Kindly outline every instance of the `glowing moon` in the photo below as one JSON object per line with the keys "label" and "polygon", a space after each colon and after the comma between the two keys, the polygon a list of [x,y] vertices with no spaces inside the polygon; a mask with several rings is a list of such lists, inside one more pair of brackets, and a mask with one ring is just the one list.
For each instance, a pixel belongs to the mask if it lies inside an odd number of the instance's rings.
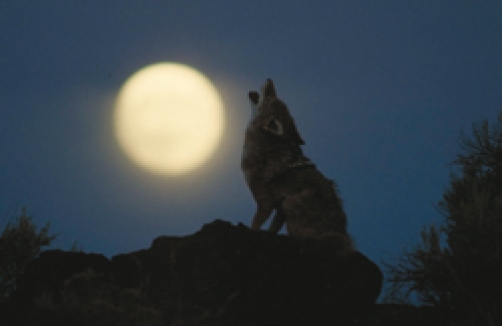
{"label": "glowing moon", "polygon": [[150,171],[161,174],[174,175],[186,173],[202,165],[216,149],[222,134],[224,126],[224,117],[222,101],[215,87],[206,77],[196,70],[184,65],[173,63],[156,63],[148,66],[136,72],[126,81],[119,92],[116,100],[114,121],[116,137],[121,147],[131,160]]}

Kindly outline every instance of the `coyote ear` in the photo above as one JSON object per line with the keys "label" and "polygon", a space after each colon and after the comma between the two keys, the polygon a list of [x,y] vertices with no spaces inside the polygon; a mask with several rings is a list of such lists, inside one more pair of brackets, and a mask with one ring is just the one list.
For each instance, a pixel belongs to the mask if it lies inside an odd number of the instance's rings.
{"label": "coyote ear", "polygon": [[268,121],[263,127],[266,130],[277,136],[282,136],[284,132],[284,130],[281,122],[273,117],[271,117]]}
{"label": "coyote ear", "polygon": [[258,92],[254,91],[250,91],[248,94],[248,96],[251,102],[255,105],[257,105],[259,101],[259,96]]}
{"label": "coyote ear", "polygon": [[277,96],[275,88],[273,83],[271,79],[269,78],[268,78],[262,87],[262,90],[263,98],[272,97],[276,98]]}

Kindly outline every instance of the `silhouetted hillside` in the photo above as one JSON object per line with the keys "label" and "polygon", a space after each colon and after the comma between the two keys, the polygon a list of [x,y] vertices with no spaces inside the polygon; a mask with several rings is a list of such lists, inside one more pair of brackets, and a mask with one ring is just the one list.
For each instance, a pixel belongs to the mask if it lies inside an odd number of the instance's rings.
{"label": "silhouetted hillside", "polygon": [[181,237],[162,236],[154,240],[150,248],[126,254],[118,255],[108,259],[102,255],[54,250],[45,252],[29,264],[23,276],[18,279],[17,290],[2,308],[2,324],[24,325],[246,325],[442,325],[444,320],[435,309],[374,304],[382,288],[382,273],[377,266],[360,253],[339,254],[336,242],[305,240],[252,231],[242,224],[235,226],[217,219],[192,235]]}

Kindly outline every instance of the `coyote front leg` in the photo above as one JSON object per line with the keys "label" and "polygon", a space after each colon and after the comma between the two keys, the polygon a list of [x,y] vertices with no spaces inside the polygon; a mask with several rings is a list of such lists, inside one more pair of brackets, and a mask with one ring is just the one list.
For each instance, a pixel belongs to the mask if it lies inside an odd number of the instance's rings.
{"label": "coyote front leg", "polygon": [[286,220],[286,215],[285,215],[283,210],[282,210],[279,205],[276,210],[275,214],[269,227],[269,231],[274,233],[278,233],[278,232],[282,227]]}
{"label": "coyote front leg", "polygon": [[251,226],[251,229],[255,230],[259,230],[261,227],[269,217],[271,214],[274,208],[272,205],[259,205],[258,203],[258,207],[256,212],[253,218]]}

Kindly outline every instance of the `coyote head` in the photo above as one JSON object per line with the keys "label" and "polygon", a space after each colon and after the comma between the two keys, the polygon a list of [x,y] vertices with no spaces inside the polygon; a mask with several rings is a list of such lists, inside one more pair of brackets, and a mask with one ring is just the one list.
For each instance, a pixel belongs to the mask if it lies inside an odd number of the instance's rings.
{"label": "coyote head", "polygon": [[248,95],[252,109],[252,120],[258,123],[259,127],[271,134],[299,145],[303,145],[304,141],[301,137],[285,103],[278,98],[274,85],[271,79],[267,79],[261,88],[260,94],[256,91],[250,91]]}

